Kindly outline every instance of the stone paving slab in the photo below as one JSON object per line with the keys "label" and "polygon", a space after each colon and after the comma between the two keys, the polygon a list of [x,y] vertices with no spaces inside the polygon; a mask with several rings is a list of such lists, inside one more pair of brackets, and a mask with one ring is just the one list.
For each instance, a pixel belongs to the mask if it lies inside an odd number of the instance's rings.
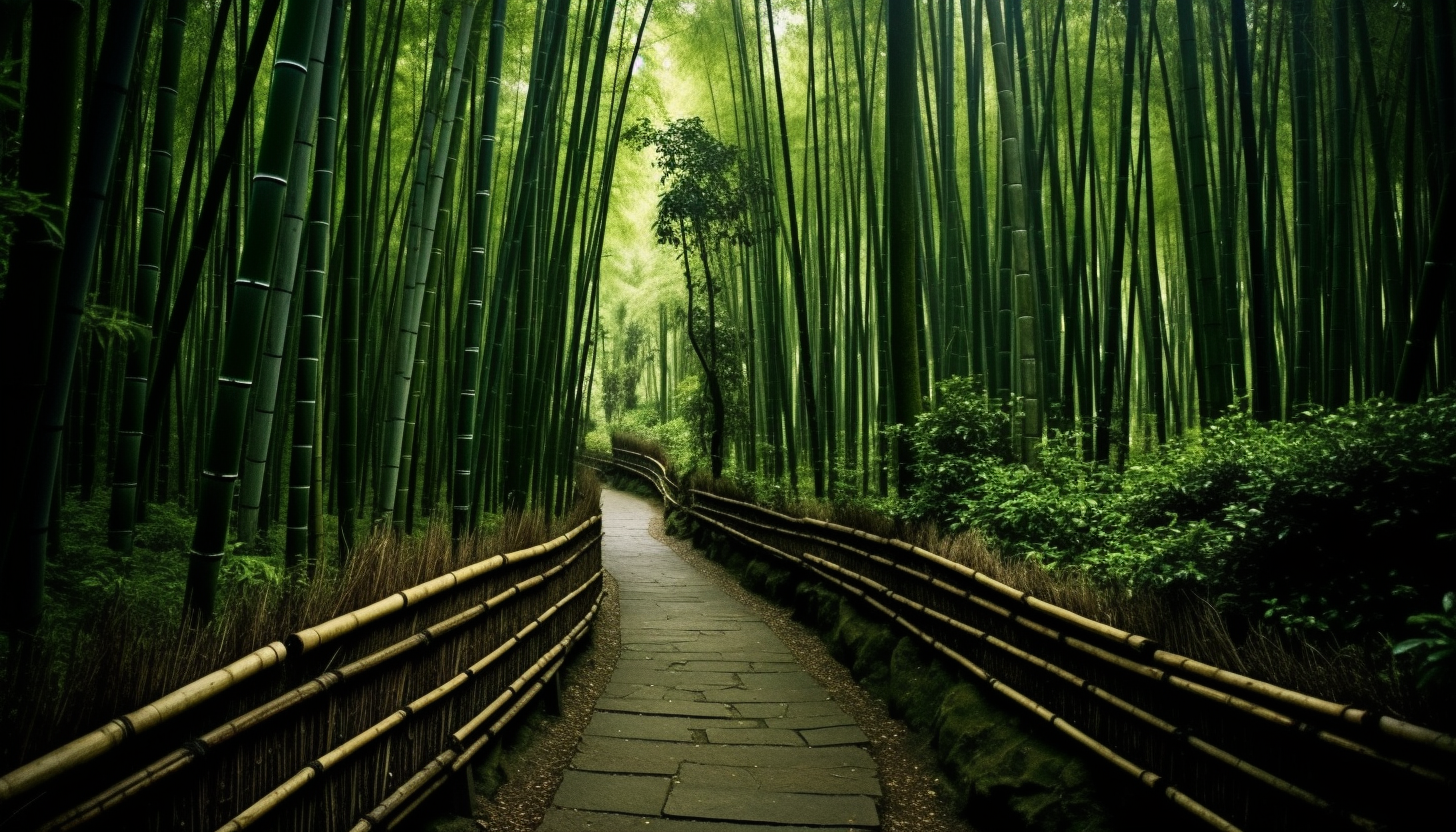
{"label": "stone paving slab", "polygon": [[822,690],[814,680],[806,673],[800,670],[787,670],[778,672],[744,672],[734,674],[742,688],[749,690],[765,689],[794,688]]}
{"label": "stone paving slab", "polygon": [[[788,716],[790,705],[796,703],[768,702],[749,702],[735,704],[729,706],[736,716],[743,718],[779,718]],[[815,702],[810,704],[833,704],[832,702],[822,703]]]}
{"label": "stone paving slab", "polygon": [[843,716],[843,712],[834,701],[822,701],[820,702],[796,702],[786,703],[784,716],[791,718],[815,717],[832,715]]}
{"label": "stone paving slab", "polygon": [[764,720],[679,718],[663,716],[653,716],[597,711],[585,731],[588,735],[650,740],[685,742],[698,742],[701,738],[695,737],[694,732],[725,728],[733,729],[764,728]]}
{"label": "stone paving slab", "polygon": [[749,672],[754,669],[754,663],[745,661],[705,660],[692,660],[688,661],[674,660],[668,665],[675,668],[680,667],[684,670],[698,672],[723,672],[734,673]]}
{"label": "stone paving slab", "polygon": [[708,694],[708,701],[732,703],[795,703],[828,701],[829,696],[821,687],[803,687],[759,689],[729,688]]}
{"label": "stone paving slab", "polygon": [[876,766],[867,751],[857,746],[810,747],[794,748],[632,740],[613,737],[584,736],[572,764],[573,768],[609,772],[653,774],[673,774],[683,762],[747,767],[764,766],[783,768],[812,768],[841,767],[872,770]]}
{"label": "stone paving slab", "polygon": [[558,808],[550,809],[537,832],[658,832],[827,832],[834,830],[853,832],[865,827],[817,827],[751,824],[658,818],[590,812]]}
{"label": "stone paving slab", "polygon": [[[738,685],[740,675],[755,675],[721,671],[707,671],[624,667],[618,666],[611,677],[614,683],[661,685],[673,686],[686,683],[707,684]],[[760,674],[776,676],[781,674]]]}
{"label": "stone paving slab", "polygon": [[551,832],[647,830],[651,832],[823,832],[827,829],[872,829],[880,825],[875,800],[882,792],[866,736],[817,683],[794,662],[793,655],[765,623],[646,532],[657,507],[637,497],[605,489],[603,496],[603,561],[620,585],[622,654],[540,830]]}
{"label": "stone paving slab", "polygon": [[667,716],[722,718],[760,718],[758,714],[753,715],[745,714],[741,708],[734,708],[725,703],[712,703],[688,700],[664,700],[613,698],[609,699],[604,696],[597,704],[597,711],[611,711],[635,714],[655,714]]}
{"label": "stone paving slab", "polygon": [[686,763],[681,766],[674,782],[682,785],[739,789],[761,789],[771,791],[818,794],[858,794],[878,796],[882,793],[875,769],[857,769],[850,767],[812,768],[734,767]]}
{"label": "stone paving slab", "polygon": [[669,794],[665,811],[668,817],[725,820],[741,820],[780,824],[785,823],[822,826],[845,825],[879,826],[879,820],[873,799],[858,795],[820,795],[754,790],[743,793],[733,789],[676,785]]}
{"label": "stone paving slab", "polygon": [[668,778],[631,776],[569,770],[564,773],[563,780],[553,801],[555,805],[567,808],[642,815],[656,817],[661,815],[671,782]]}
{"label": "stone paving slab", "polygon": [[756,727],[748,728],[716,728],[706,728],[706,738],[710,743],[721,744],[797,746],[803,746],[808,744],[796,731],[779,728]]}
{"label": "stone paving slab", "polygon": [[784,717],[775,722],[776,726],[798,731],[855,725],[854,720],[846,714],[840,713],[817,716],[797,717]]}
{"label": "stone paving slab", "polygon": [[805,741],[811,746],[825,746],[859,744],[868,743],[868,738],[857,725],[845,725],[807,730],[799,732]]}

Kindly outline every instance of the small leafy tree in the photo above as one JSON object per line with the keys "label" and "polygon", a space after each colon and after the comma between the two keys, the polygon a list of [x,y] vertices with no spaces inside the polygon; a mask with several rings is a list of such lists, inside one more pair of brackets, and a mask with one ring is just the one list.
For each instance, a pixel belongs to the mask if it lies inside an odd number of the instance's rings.
{"label": "small leafy tree", "polygon": [[711,426],[709,430],[709,454],[713,476],[722,475],[727,412],[724,376],[742,370],[729,364],[738,360],[738,353],[723,339],[718,317],[718,285],[715,279],[715,267],[721,270],[728,246],[753,244],[749,206],[761,185],[742,164],[739,149],[724,143],[707,131],[700,118],[672,120],[659,129],[644,119],[625,131],[622,138],[635,150],[656,149],[655,167],[661,172],[658,214],[654,224],[658,244],[676,247],[682,264],[688,297],[687,311],[689,340],[701,366],[711,405]]}

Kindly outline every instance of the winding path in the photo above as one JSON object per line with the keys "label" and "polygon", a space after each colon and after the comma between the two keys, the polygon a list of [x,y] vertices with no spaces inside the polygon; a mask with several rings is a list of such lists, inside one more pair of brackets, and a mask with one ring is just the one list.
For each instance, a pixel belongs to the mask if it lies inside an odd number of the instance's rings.
{"label": "winding path", "polygon": [[659,509],[648,501],[619,491],[603,490],[604,565],[619,582],[622,654],[540,829],[546,832],[649,830],[656,832],[724,832],[760,829],[866,829],[880,826],[875,801],[882,791],[863,731],[795,661],[788,649],[761,619],[648,534],[648,523]]}

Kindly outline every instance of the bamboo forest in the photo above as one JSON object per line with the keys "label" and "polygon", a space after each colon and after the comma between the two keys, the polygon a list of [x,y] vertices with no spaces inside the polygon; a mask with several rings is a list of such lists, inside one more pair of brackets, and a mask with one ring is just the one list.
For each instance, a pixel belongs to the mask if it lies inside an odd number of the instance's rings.
{"label": "bamboo forest", "polygon": [[784,825],[859,829],[1428,828],[1448,817],[1456,742],[1456,5],[1439,0],[0,0],[0,353],[16,372],[0,399],[0,829],[624,829],[648,822],[683,832]]}

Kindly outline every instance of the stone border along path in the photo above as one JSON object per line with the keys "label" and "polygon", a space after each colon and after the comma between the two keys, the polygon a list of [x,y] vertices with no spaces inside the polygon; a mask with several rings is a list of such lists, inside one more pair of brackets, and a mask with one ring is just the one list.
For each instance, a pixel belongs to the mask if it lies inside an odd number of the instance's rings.
{"label": "stone border along path", "polygon": [[866,748],[869,739],[816,682],[797,665],[791,653],[765,623],[647,532],[656,506],[635,496],[603,489],[603,561],[620,585],[621,656],[540,829],[544,832],[613,832],[644,829],[656,832],[736,832],[879,828],[876,799],[881,793],[877,768]]}

